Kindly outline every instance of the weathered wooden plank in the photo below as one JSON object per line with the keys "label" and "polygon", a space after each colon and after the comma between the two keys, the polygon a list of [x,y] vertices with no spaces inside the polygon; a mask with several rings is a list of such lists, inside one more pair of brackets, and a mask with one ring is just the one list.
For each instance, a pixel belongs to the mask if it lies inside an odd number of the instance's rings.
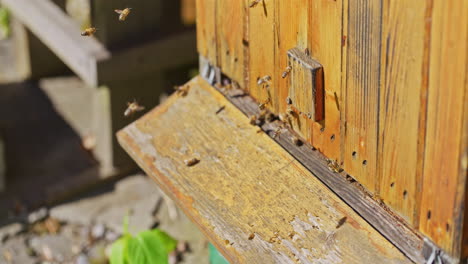
{"label": "weathered wooden plank", "polygon": [[[299,0],[287,1],[275,0],[277,14],[275,17],[275,26],[277,29],[277,39],[275,47],[275,76],[277,76],[277,85],[273,87],[277,89],[278,98],[272,98],[275,102],[274,105],[278,105],[278,113],[285,113],[287,107],[286,100],[288,96],[289,88],[289,75],[284,78],[280,78],[288,66],[288,59],[287,52],[293,48],[298,48],[303,51],[308,47],[308,8],[310,0]],[[305,135],[304,139],[311,139],[312,135]],[[311,121],[308,126],[312,126]]]}
{"label": "weathered wooden plank", "polygon": [[382,9],[383,13],[381,78],[379,113],[379,137],[378,156],[380,187],[380,198],[402,217],[414,226],[418,226],[417,212],[417,186],[422,180],[417,177],[418,163],[418,146],[420,107],[420,96],[423,85],[422,81],[423,73],[425,29],[425,17],[426,7],[424,2],[415,2],[407,1],[401,2],[385,0]]}
{"label": "weathered wooden plank", "polygon": [[[283,130],[279,136],[274,136],[277,130],[281,125],[279,122],[262,124],[262,130],[269,134],[272,138],[293,156],[329,188],[341,198],[375,228],[396,246],[408,257],[413,261],[417,263],[425,263],[432,253],[434,246],[426,241],[419,235],[415,233],[413,229],[402,222],[401,218],[396,216],[374,199],[369,196],[362,186],[347,176],[346,171],[339,174],[331,172],[327,165],[326,158],[320,153],[307,144],[297,146],[291,139],[297,135],[289,130]],[[224,94],[231,102],[247,116],[260,115],[260,111],[255,101],[250,96],[243,96],[243,90],[231,90]],[[220,88],[219,92],[227,92]]]}
{"label": "weathered wooden plank", "polygon": [[108,58],[109,54],[103,46],[93,38],[85,38],[81,36],[79,26],[71,19],[57,6],[49,0],[2,0],[2,3],[11,10],[14,15],[24,24],[66,64],[79,76],[89,84],[94,86],[97,85],[97,61]]}
{"label": "weathered wooden plank", "polygon": [[217,56],[216,23],[216,0],[196,0],[196,4],[197,34],[197,47],[199,54],[208,59],[213,66],[218,66]]}
{"label": "weathered wooden plank", "polygon": [[464,106],[467,102],[466,91],[466,81],[468,69],[468,20],[460,18],[468,18],[468,1],[445,1],[435,0],[433,8],[430,50],[430,69],[427,110],[426,143],[424,161],[424,174],[419,224],[420,222],[420,230],[446,251],[453,256],[459,256],[461,252],[461,240],[463,224],[463,206],[466,183],[466,159],[463,167],[463,157],[466,157],[466,146],[462,146],[462,139],[467,132],[463,131],[464,115]]}
{"label": "weathered wooden plank", "polygon": [[312,141],[314,146],[328,157],[337,160],[340,164],[342,160],[342,153],[341,144],[342,140],[340,131],[341,119],[340,115],[345,102],[342,98],[341,93],[342,35],[343,0],[330,1],[328,0],[309,1],[309,28],[308,40],[310,47],[311,56],[323,65],[324,71],[325,105],[325,119],[319,123],[317,122],[313,123]]}
{"label": "weathered wooden plank", "polygon": [[[293,263],[297,261],[304,263],[330,262],[357,263],[403,263],[410,262],[396,248],[385,239],[283,149],[263,133],[258,133],[257,128],[249,124],[249,119],[199,77],[189,83],[190,91],[186,97],[173,96],[163,104],[117,134],[121,144],[138,163],[178,204],[232,263]],[[201,162],[191,167],[185,165],[183,161],[195,157]],[[222,105],[225,109],[215,114]]]}
{"label": "weathered wooden plank", "polygon": [[241,0],[235,1],[218,1],[216,5],[217,49],[217,55],[220,69],[225,74],[238,83],[244,85],[245,76],[244,75],[244,67],[245,63],[244,58],[244,51],[243,38],[245,34],[244,31],[246,28],[244,24],[244,18],[247,13],[245,1]]}
{"label": "weathered wooden plank", "polygon": [[[277,80],[279,76],[275,76],[275,41],[277,41],[277,26],[275,22],[276,9],[275,0],[261,0],[256,6],[248,8],[248,17],[249,43],[249,62],[248,66],[249,74],[249,89],[250,95],[254,97],[259,103],[266,103],[266,108],[273,109],[276,113],[279,109],[279,103],[276,99],[278,98]],[[268,82],[258,86],[258,80],[267,76],[271,78]],[[250,4],[255,1],[249,1]]]}
{"label": "weathered wooden plank", "polygon": [[369,0],[348,1],[347,65],[346,70],[347,80],[346,95],[344,99],[345,109],[344,121],[345,125],[343,148],[344,164],[344,169],[372,193],[378,190],[379,180],[377,176],[378,114],[380,75],[381,16],[381,2]]}
{"label": "weathered wooden plank", "polygon": [[292,128],[300,134],[302,138],[306,139],[310,142],[312,135],[312,122],[323,121],[324,111],[324,98],[323,75],[323,67],[317,62],[298,49],[295,48],[288,51],[288,64],[291,72],[289,78],[289,91],[287,100],[288,106],[288,120],[292,126]]}

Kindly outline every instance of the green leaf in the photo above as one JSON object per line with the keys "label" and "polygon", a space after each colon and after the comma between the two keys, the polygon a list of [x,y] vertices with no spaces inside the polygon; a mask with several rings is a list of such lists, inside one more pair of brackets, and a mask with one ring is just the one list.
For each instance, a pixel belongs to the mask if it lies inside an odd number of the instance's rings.
{"label": "green leaf", "polygon": [[140,233],[129,241],[127,249],[127,259],[129,264],[143,264],[147,263],[150,264],[154,263],[161,264],[168,263],[168,254],[176,249],[177,241],[168,235],[164,232],[158,229],[155,229],[150,231],[144,231]]}
{"label": "green leaf", "polygon": [[110,263],[113,264],[128,264],[126,255],[129,241],[133,238],[129,235],[125,235],[119,239],[112,244],[111,249]]}
{"label": "green leaf", "polygon": [[0,37],[7,38],[9,37],[10,33],[10,16],[9,12],[6,8],[2,7],[0,7]]}

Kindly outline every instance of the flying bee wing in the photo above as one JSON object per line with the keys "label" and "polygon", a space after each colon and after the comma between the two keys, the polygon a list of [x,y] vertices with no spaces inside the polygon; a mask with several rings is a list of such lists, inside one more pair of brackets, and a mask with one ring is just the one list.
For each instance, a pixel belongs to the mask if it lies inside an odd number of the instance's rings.
{"label": "flying bee wing", "polygon": [[114,11],[118,14],[122,14],[123,10],[115,9]]}

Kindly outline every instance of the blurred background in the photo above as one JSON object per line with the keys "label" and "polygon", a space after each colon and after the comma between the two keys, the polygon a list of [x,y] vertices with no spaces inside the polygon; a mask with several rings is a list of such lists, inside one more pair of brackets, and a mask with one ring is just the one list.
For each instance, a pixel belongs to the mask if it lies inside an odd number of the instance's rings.
{"label": "blurred background", "polygon": [[[187,241],[188,245],[174,263],[208,263],[208,243],[199,231],[134,163],[122,150],[115,139],[115,133],[161,102],[174,91],[173,87],[184,83],[197,74],[198,56],[196,52],[195,13],[195,0],[98,0],[0,0],[0,263],[108,263],[109,246],[122,234],[123,219],[128,215],[129,231],[134,234],[157,226],[179,241]],[[135,101],[145,107],[145,111],[124,118],[127,103]],[[119,16],[113,9],[132,8],[126,20],[119,21]],[[81,37],[81,31],[91,27],[98,28],[94,37]]]}

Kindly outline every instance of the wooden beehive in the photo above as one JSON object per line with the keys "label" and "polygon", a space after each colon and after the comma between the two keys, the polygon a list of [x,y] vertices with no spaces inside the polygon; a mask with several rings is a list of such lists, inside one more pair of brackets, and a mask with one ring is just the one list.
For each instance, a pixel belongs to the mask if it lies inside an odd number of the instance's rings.
{"label": "wooden beehive", "polygon": [[[158,181],[200,225],[223,253],[234,262],[259,263],[270,258],[268,249],[285,258],[272,257],[274,262],[289,261],[314,262],[324,256],[287,238],[280,220],[288,207],[292,213],[297,207],[275,200],[275,195],[302,196],[300,184],[290,170],[291,182],[276,173],[269,174],[270,181],[284,182],[292,187],[284,189],[273,182],[263,187],[253,180],[237,181],[224,177],[219,184],[215,178],[205,182],[198,174],[250,174],[251,178],[265,180],[263,171],[248,162],[251,158],[281,171],[290,153],[317,178],[352,208],[380,234],[413,262],[440,261],[454,264],[468,256],[468,231],[465,210],[468,145],[468,2],[452,0],[411,1],[339,0],[254,0],[235,1],[197,0],[197,35],[198,51],[201,57],[201,75],[227,96],[228,103],[198,79],[189,84],[195,95],[184,98],[177,97],[120,133],[120,142],[142,167]],[[274,139],[286,149],[283,154],[272,145],[261,151],[242,146],[253,143],[247,140],[232,141],[230,147],[241,153],[239,160],[218,158],[223,166],[209,169],[201,166],[192,170],[176,169],[184,155],[177,154],[166,143],[168,139],[191,155],[218,155],[221,151],[212,144],[224,142],[217,133],[230,133],[227,137],[254,137],[256,132],[249,132],[241,125],[231,127],[231,133],[224,128],[233,124],[209,117],[222,105],[233,104],[245,114],[257,114],[256,104],[265,104],[270,111],[280,116],[290,112],[291,126],[308,144],[310,149],[298,148],[282,137]],[[266,213],[264,225],[277,225],[282,238],[278,246],[265,238],[268,227],[259,232],[262,241],[251,244],[231,233],[249,230],[245,214]],[[391,260],[381,257],[394,254],[385,252],[371,257],[342,255],[330,262],[342,261],[347,263]],[[196,121],[181,117],[184,127],[162,129],[161,121],[179,113],[192,113]],[[315,62],[322,67],[323,79],[306,77],[304,67]],[[247,188],[263,199],[258,204],[246,193],[231,196],[238,188]],[[308,57],[296,65],[287,52],[294,49]],[[317,150],[328,160],[328,164],[335,173],[320,169],[320,163],[328,165],[309,149]],[[337,241],[333,250],[342,254],[358,254]],[[208,209],[198,203],[220,200],[232,211],[226,214],[224,207],[210,204]],[[266,124],[261,128],[275,137],[282,126]],[[228,83],[248,94],[247,98],[241,93],[233,97],[231,89],[221,87]],[[308,116],[313,111],[304,109],[319,109],[323,103],[323,118]],[[347,236],[356,235],[354,243],[364,248],[368,246],[357,234],[347,232]],[[197,195],[189,184],[205,186],[204,195]],[[198,133],[207,134],[211,142],[198,151],[206,140],[197,139]],[[311,246],[322,238],[302,234]],[[233,122],[243,122],[235,113],[228,117]],[[313,195],[320,195],[311,191],[309,205],[320,211],[313,203]],[[197,98],[199,94],[211,95],[216,100]],[[265,76],[269,76],[268,85],[258,85]],[[243,202],[246,210],[235,207],[234,202]],[[269,205],[268,213],[256,208]],[[237,221],[226,220],[226,216],[241,219]],[[325,90],[322,94],[314,92],[321,87]],[[212,188],[224,190],[225,194],[216,192]],[[300,106],[295,104],[297,100],[304,100]],[[305,175],[303,185],[307,185],[308,179]],[[202,105],[196,110],[196,102]],[[299,202],[297,206],[308,206]]]}

